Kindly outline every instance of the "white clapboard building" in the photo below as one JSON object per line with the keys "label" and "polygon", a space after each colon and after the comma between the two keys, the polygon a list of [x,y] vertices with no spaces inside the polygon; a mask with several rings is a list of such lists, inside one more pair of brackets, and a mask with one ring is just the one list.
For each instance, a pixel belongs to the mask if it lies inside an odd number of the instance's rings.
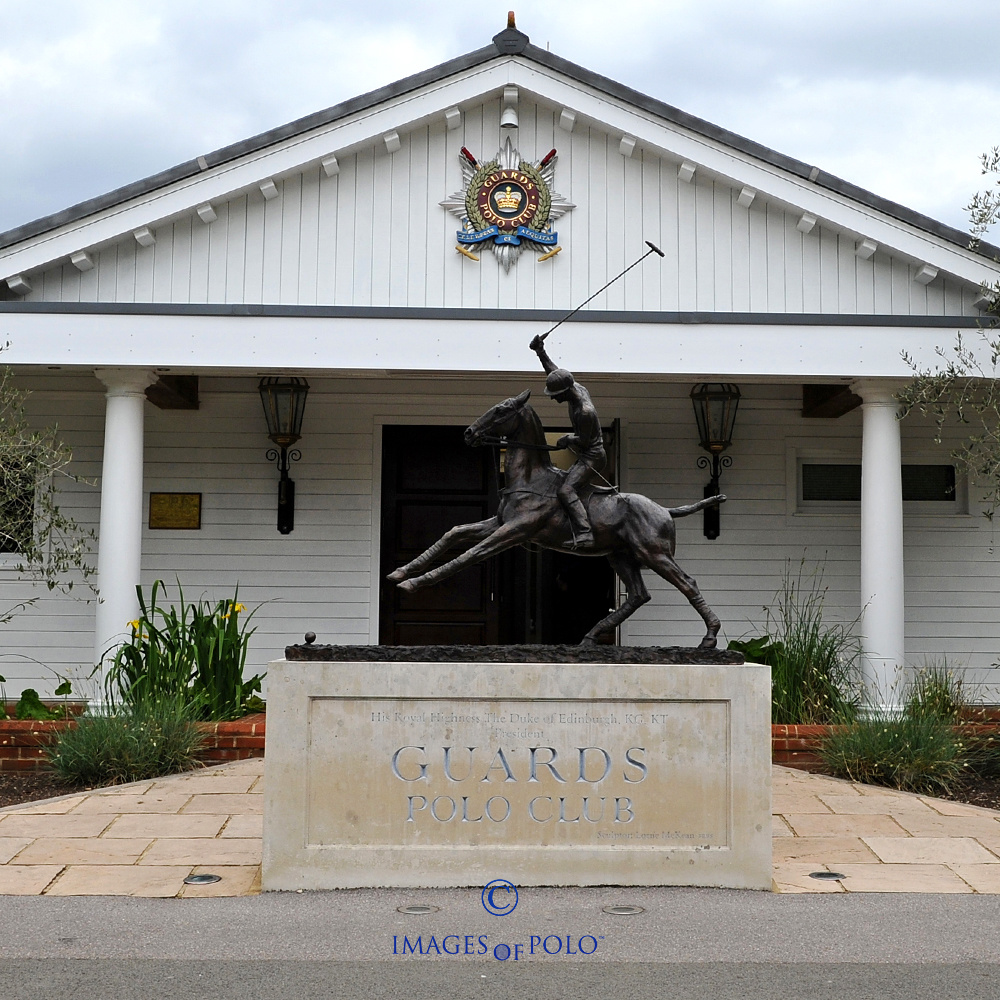
{"label": "white clapboard building", "polygon": [[[979,498],[919,417],[897,422],[893,392],[909,374],[902,351],[925,361],[981,321],[981,286],[1000,277],[993,247],[969,250],[967,235],[555,56],[509,26],[483,49],[0,235],[0,336],[38,425],[58,423],[81,481],[64,487],[64,508],[98,532],[99,605],[29,589],[0,554],[3,599],[41,598],[2,631],[2,672],[12,693],[29,684],[50,693],[57,672],[82,677],[136,616],[135,585],[180,581],[188,598],[230,596],[259,609],[248,667],[256,671],[309,630],[331,643],[560,641],[577,638],[617,598],[602,561],[522,552],[406,599],[383,576],[452,524],[487,516],[497,488],[489,451],[464,450],[459,431],[496,401],[530,387],[546,427],[556,436],[567,429],[566,409],[543,397],[543,374],[527,343],[656,244],[665,256],[651,255],[550,336],[547,347],[592,393],[608,433],[613,479],[670,507],[702,498],[707,479],[690,392],[702,382],[736,385],[741,394],[720,488],[728,495],[717,538],[707,538],[701,514],[678,522],[678,561],[695,577],[730,639],[758,634],[785,570],[824,571],[828,615],[861,621],[870,678],[883,686],[898,665],[967,667],[984,700],[996,701],[990,668],[1000,651],[1000,554]],[[291,476],[296,487],[293,531],[277,531],[278,483],[258,383],[272,376],[304,378],[309,387]],[[620,629],[625,644],[694,644],[703,624],[679,592],[650,578],[653,599]]]}

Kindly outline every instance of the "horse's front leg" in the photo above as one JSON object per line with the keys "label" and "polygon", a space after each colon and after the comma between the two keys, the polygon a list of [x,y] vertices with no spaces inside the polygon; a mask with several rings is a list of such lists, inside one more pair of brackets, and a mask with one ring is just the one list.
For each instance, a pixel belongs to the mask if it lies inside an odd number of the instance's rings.
{"label": "horse's front leg", "polygon": [[499,524],[496,516],[479,522],[455,526],[448,530],[441,538],[413,560],[386,576],[389,581],[398,583],[407,579],[430,564],[441,554],[461,544],[480,541],[488,536],[498,528]]}
{"label": "horse's front leg", "polygon": [[531,533],[531,525],[509,522],[501,526],[487,538],[475,545],[464,553],[436,568],[420,576],[406,580],[398,585],[404,592],[411,592],[428,586],[454,575],[468,566],[479,563],[500,552],[526,541]]}

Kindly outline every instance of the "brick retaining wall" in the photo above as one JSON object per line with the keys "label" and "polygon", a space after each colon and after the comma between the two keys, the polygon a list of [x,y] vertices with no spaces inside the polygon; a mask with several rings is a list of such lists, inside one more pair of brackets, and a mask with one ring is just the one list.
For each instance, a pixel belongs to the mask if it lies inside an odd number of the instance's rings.
{"label": "brick retaining wall", "polygon": [[234,721],[198,724],[207,737],[199,756],[207,763],[215,763],[264,756],[266,722],[264,713],[255,713]]}
{"label": "brick retaining wall", "polygon": [[[817,751],[821,740],[831,727],[824,725],[772,725],[772,763],[807,770],[818,770],[823,766]],[[1000,738],[1000,712],[993,707],[970,709],[963,714],[959,730],[961,735],[981,738],[985,737]]]}
{"label": "brick retaining wall", "polygon": [[817,750],[820,740],[828,731],[829,727],[824,725],[772,725],[772,763],[813,771],[821,765]]}
{"label": "brick retaining wall", "polygon": [[[43,768],[46,762],[45,749],[56,740],[57,734],[68,726],[76,725],[73,721],[39,721],[0,719],[0,771],[31,770]],[[264,756],[265,713],[256,713],[231,722],[197,723],[206,738],[199,755],[207,764]]]}
{"label": "brick retaining wall", "polygon": [[[256,713],[234,721],[198,724],[205,735],[205,742],[199,755],[207,764],[264,756],[266,723],[264,713]],[[53,742],[57,733],[75,722],[55,721],[48,722],[8,720],[0,720],[0,771],[37,769],[45,766],[45,748]],[[821,764],[816,748],[829,727],[820,725],[772,725],[772,759],[774,763],[807,770],[817,769]],[[998,731],[997,721],[964,724],[964,731],[978,735],[996,735]]]}

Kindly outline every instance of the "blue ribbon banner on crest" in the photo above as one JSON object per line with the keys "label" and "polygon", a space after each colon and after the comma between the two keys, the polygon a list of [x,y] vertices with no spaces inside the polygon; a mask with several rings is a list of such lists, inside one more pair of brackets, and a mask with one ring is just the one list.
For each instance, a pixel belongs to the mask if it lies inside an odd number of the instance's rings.
{"label": "blue ribbon banner on crest", "polygon": [[557,245],[558,234],[554,232],[547,233],[524,226],[518,226],[514,232],[510,233],[505,232],[501,233],[497,226],[493,225],[485,229],[472,232],[459,231],[456,236],[459,242],[467,245],[480,243],[492,238],[497,245],[509,244],[518,246],[523,238],[542,245]]}

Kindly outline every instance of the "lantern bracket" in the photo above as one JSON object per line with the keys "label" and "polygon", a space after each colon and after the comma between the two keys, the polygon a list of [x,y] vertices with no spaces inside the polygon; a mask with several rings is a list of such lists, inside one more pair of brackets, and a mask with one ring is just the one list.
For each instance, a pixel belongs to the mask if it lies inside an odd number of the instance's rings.
{"label": "lantern bracket", "polygon": [[301,453],[299,449],[290,449],[282,445],[281,449],[272,448],[267,451],[265,456],[267,460],[276,464],[282,479],[287,479],[291,461],[301,461]]}
{"label": "lantern bracket", "polygon": [[719,482],[721,470],[730,468],[733,464],[733,460],[731,456],[713,453],[711,457],[705,456],[700,456],[696,463],[699,468],[704,469],[712,468],[711,472],[713,491],[711,494],[705,494],[713,496],[719,492]]}

